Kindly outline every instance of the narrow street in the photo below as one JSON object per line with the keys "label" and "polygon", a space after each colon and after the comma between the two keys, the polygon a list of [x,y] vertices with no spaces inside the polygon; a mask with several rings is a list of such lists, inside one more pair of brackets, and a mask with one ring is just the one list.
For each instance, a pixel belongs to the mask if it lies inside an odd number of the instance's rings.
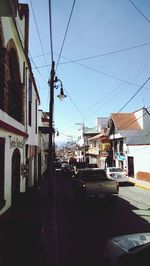
{"label": "narrow street", "polygon": [[[71,176],[59,175],[56,178],[56,211],[57,223],[58,265],[64,266],[87,265],[94,265],[92,266],[104,265],[104,251],[107,240],[111,237],[119,235],[140,232],[145,232],[150,230],[150,220],[149,222],[141,215],[139,213],[142,208],[138,205],[143,203],[140,199],[145,201],[145,211],[150,218],[148,203],[149,201],[149,191],[143,190],[139,188],[132,186],[120,187],[120,195],[117,204],[114,206],[107,204],[104,201],[92,199],[81,202],[74,202],[72,195],[72,181]],[[137,207],[133,200],[135,197],[135,191],[136,193],[136,202],[138,202]],[[133,199],[130,197],[133,196]]]}

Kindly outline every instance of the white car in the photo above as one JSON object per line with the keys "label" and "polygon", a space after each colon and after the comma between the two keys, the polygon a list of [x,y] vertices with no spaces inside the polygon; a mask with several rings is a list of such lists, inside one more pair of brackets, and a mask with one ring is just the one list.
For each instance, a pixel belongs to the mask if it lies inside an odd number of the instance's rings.
{"label": "white car", "polygon": [[139,233],[119,236],[109,239],[106,245],[105,254],[106,265],[113,266],[149,266],[150,264],[150,232],[145,232],[147,233]]}
{"label": "white car", "polygon": [[106,170],[107,177],[112,180],[115,180],[119,183],[124,182],[128,182],[128,178],[127,171],[123,170],[122,168],[116,167],[107,167]]}

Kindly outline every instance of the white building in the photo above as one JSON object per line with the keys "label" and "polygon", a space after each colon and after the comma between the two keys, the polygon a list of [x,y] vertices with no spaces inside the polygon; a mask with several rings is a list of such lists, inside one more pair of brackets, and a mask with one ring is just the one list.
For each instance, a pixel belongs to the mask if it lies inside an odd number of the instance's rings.
{"label": "white building", "polygon": [[38,170],[39,175],[39,179],[41,180],[43,176],[47,169],[48,158],[49,140],[49,113],[45,112],[44,112],[41,110],[38,111],[38,116],[39,140],[39,151],[38,155],[39,161],[38,167],[39,165],[39,172]]}
{"label": "white building", "polygon": [[88,153],[86,156],[86,154],[88,150],[89,142],[88,140],[89,138],[94,136],[99,133],[99,128],[97,126],[92,128],[85,127],[84,124],[81,124],[81,128],[79,128],[79,132],[78,136],[77,145],[75,152],[76,160],[79,162],[89,162]]}
{"label": "white building", "polygon": [[112,149],[113,155],[112,160],[112,164],[123,168],[127,168],[129,176],[145,181],[150,182],[150,166],[149,162],[150,152],[150,114],[145,107],[132,113],[115,113],[111,114],[110,119],[108,125],[108,134],[111,140],[112,144]]}
{"label": "white building", "polygon": [[29,14],[28,5],[24,4],[18,4],[18,1],[3,0],[1,5],[0,12],[0,93],[0,174],[0,215],[5,212],[8,208],[14,204],[21,192],[25,192],[36,184],[38,176],[38,136],[37,113],[40,100],[28,57],[28,32],[29,34],[28,24]]}

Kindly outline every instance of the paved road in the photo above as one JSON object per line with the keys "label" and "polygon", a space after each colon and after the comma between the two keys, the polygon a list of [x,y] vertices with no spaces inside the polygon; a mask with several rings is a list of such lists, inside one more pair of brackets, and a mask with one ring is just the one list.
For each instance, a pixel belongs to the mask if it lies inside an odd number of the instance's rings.
{"label": "paved road", "polygon": [[84,202],[74,202],[72,195],[72,180],[70,176],[61,175],[56,177],[56,210],[57,240],[58,266],[84,266],[82,265],[90,266],[104,266],[104,260],[103,256],[106,243],[109,238],[117,235],[147,231],[150,231],[149,206],[149,190],[148,192],[135,187],[121,187],[118,202],[116,206],[112,206],[100,200],[88,200]]}
{"label": "paved road", "polygon": [[136,214],[149,223],[150,223],[150,190],[146,190],[141,188],[131,186],[131,187],[126,188],[122,187],[120,189],[120,196],[121,198],[126,200],[129,204],[131,203],[133,207],[132,212]]}

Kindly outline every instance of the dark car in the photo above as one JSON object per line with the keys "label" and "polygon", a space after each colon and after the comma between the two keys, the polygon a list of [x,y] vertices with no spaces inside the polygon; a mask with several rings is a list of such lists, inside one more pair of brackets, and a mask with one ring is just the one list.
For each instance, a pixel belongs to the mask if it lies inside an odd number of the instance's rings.
{"label": "dark car", "polygon": [[122,235],[114,237],[108,240],[106,245],[105,254],[106,265],[113,266],[149,266],[150,264],[150,232],[145,232],[143,233],[138,233],[126,235]]}
{"label": "dark car", "polygon": [[71,170],[71,166],[67,163],[62,163],[61,168],[63,170]]}
{"label": "dark car", "polygon": [[85,162],[77,162],[74,164],[74,169],[76,174],[77,173],[79,169],[83,169],[87,168],[87,163]]}
{"label": "dark car", "polygon": [[75,196],[80,197],[78,198],[89,197],[108,198],[109,198],[113,195],[117,195],[119,190],[118,183],[115,181],[109,180],[107,177],[105,170],[100,168],[84,168],[86,169],[81,169],[73,176],[74,180],[74,190]]}
{"label": "dark car", "polygon": [[95,163],[88,163],[87,166],[89,168],[98,168],[98,165]]}

